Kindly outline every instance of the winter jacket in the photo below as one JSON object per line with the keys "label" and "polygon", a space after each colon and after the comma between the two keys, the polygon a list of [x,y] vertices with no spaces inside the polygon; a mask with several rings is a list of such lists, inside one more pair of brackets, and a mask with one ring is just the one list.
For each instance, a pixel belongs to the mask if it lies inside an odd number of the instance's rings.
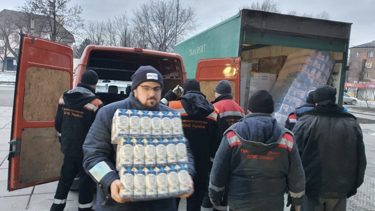
{"label": "winter jacket", "polygon": [[[143,209],[145,203],[152,207],[170,204],[174,204],[172,200],[176,200],[173,198],[152,201],[148,202],[128,202],[124,204],[120,204],[111,199],[110,194],[110,186],[113,181],[120,178],[116,170],[115,165],[116,145],[111,144],[111,135],[112,119],[116,110],[121,109],[149,110],[149,109],[141,105],[134,95],[132,91],[130,95],[127,99],[104,106],[99,112],[87,135],[85,142],[83,146],[84,156],[83,166],[86,172],[93,177],[94,181],[98,184],[97,204],[96,209],[97,211],[106,210],[118,210],[122,209],[126,210]],[[189,147],[187,144],[188,150],[188,171],[191,176],[194,176],[194,161]],[[154,110],[159,111],[174,111],[166,106],[161,104]]]}
{"label": "winter jacket", "polygon": [[229,127],[237,122],[245,116],[245,114],[242,108],[234,101],[232,96],[230,95],[222,95],[217,98],[212,103],[219,111],[219,120],[218,125],[219,123],[219,129],[221,133],[225,132]]}
{"label": "winter jacket", "polygon": [[228,188],[228,204],[230,208],[234,210],[275,211],[284,209],[284,195],[287,188],[291,196],[293,205],[301,205],[301,198],[304,194],[305,184],[303,168],[298,152],[297,147],[294,143],[292,133],[286,129],[279,126],[276,120],[268,114],[258,113],[253,113],[245,116],[245,119],[233,125],[224,133],[224,136],[214,160],[213,167],[210,174],[209,195],[210,198],[216,200],[222,198],[226,185]]}
{"label": "winter jacket", "polygon": [[289,115],[285,123],[285,128],[292,131],[296,123],[301,116],[302,116],[308,111],[314,108],[315,106],[315,104],[305,104],[297,108],[291,113]]}
{"label": "winter jacket", "polygon": [[363,182],[366,165],[366,159],[362,131],[354,116],[344,112],[342,108],[333,103],[329,103],[325,105],[319,105],[307,112],[304,116],[300,118],[293,130],[305,172],[306,178],[306,195],[314,197],[333,198],[345,198],[355,194],[357,189]]}
{"label": "winter jacket", "polygon": [[220,139],[219,137],[217,120],[218,111],[211,103],[207,101],[205,95],[197,91],[189,91],[181,97],[180,97],[178,101],[170,101],[169,106],[179,113],[180,111],[182,120],[184,133],[189,142],[195,161],[196,175],[193,182],[206,182],[209,174],[210,166],[210,157],[213,157],[219,145]]}
{"label": "winter jacket", "polygon": [[79,84],[78,87],[66,92],[61,96],[59,100],[59,104],[55,120],[55,128],[58,132],[60,137],[61,146],[61,150],[64,155],[72,156],[82,160],[83,156],[82,146],[89,129],[95,118],[97,112],[99,108],[103,106],[103,104],[94,94],[95,90],[89,86],[83,84]]}

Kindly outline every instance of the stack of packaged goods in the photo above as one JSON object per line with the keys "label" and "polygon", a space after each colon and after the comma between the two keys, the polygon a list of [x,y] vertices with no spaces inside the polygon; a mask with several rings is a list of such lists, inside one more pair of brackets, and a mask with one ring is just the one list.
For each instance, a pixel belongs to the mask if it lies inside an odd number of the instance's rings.
{"label": "stack of packaged goods", "polygon": [[285,123],[287,117],[295,108],[300,106],[305,103],[305,100],[310,90],[315,90],[318,86],[327,84],[328,79],[334,64],[334,60],[325,52],[313,50],[302,50],[300,51],[289,54],[284,64],[272,89],[271,93],[275,102],[275,117],[280,124]]}
{"label": "stack of packaged goods", "polygon": [[184,138],[180,114],[175,112],[143,111],[122,109],[118,109],[114,114],[112,126],[112,144],[117,144],[116,163],[116,167],[119,172],[120,179],[125,188],[121,190],[120,195],[125,198],[129,198],[146,200],[151,199],[170,197],[186,193],[190,191],[189,184],[190,179],[187,169],[188,156],[187,158],[186,139]]}

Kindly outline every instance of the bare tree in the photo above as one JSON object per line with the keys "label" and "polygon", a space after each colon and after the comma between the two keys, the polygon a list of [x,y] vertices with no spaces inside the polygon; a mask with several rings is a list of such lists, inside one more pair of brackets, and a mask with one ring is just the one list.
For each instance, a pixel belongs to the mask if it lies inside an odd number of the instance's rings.
{"label": "bare tree", "polygon": [[91,42],[88,38],[84,39],[80,45],[75,45],[73,46],[74,58],[80,58],[82,55],[86,47],[91,44]]}
{"label": "bare tree", "polygon": [[292,10],[288,12],[288,16],[289,15],[297,16],[298,13],[294,10]]}
{"label": "bare tree", "polygon": [[105,24],[104,22],[96,21],[89,21],[85,28],[86,34],[88,38],[91,42],[91,44],[98,45],[103,45],[105,44],[106,30]]}
{"label": "bare tree", "polygon": [[[182,8],[184,7],[179,6],[178,15],[177,12],[175,1],[171,0],[167,2],[159,1],[151,1],[142,5],[134,10],[133,11],[135,17],[133,21],[134,27],[134,33],[136,36],[138,47],[145,47],[161,51],[173,51],[173,45],[183,39],[187,32],[196,28],[196,14],[192,7]],[[177,15],[178,17],[178,23],[177,20]]]}
{"label": "bare tree", "polygon": [[358,89],[358,98],[364,100],[366,103],[368,109],[369,107],[368,101],[374,100],[375,98],[375,89]]}
{"label": "bare tree", "polygon": [[2,72],[5,68],[5,62],[7,59],[8,54],[11,53],[17,62],[18,60],[18,49],[17,51],[19,44],[19,31],[22,31],[22,27],[20,30],[20,28],[17,24],[17,17],[5,16],[6,17],[2,17],[2,21],[0,23],[0,40],[3,40],[2,45],[0,45],[3,49],[4,54],[0,57],[3,62]]}
{"label": "bare tree", "polygon": [[292,10],[287,13],[288,15],[299,16],[311,18],[315,18],[314,17],[318,19],[324,19],[328,20],[329,18],[329,13],[328,13],[325,11],[324,11],[320,13],[318,13],[315,17],[313,13],[303,13],[302,15],[298,14],[299,13],[294,10]]}
{"label": "bare tree", "polygon": [[[71,0],[27,0],[24,6],[20,7],[20,10],[30,15],[34,15],[35,21],[44,27],[39,29],[40,33],[44,33],[49,35],[49,39],[54,42],[64,42],[64,39],[72,39],[71,34],[76,34],[83,26],[83,21],[81,17],[82,12],[82,8],[80,6],[76,5],[72,7],[68,7],[68,5]],[[69,31],[65,30],[68,29]]]}
{"label": "bare tree", "polygon": [[330,18],[329,14],[325,11],[322,12],[317,14],[316,17],[316,18],[321,19],[326,19],[326,20],[330,19]]}
{"label": "bare tree", "polygon": [[249,9],[263,11],[268,12],[281,13],[281,11],[280,11],[277,3],[272,0],[263,0],[263,2],[254,2],[250,5],[252,6],[245,6],[241,9]]}
{"label": "bare tree", "polygon": [[118,44],[117,39],[118,41],[117,37],[115,21],[110,20],[112,19],[107,19],[107,21],[105,23],[105,36],[107,45],[112,46],[117,46]]}
{"label": "bare tree", "polygon": [[133,47],[133,41],[134,37],[132,35],[131,30],[132,32],[131,26],[125,13],[120,16],[115,18],[116,33],[119,38],[119,46],[126,47]]}

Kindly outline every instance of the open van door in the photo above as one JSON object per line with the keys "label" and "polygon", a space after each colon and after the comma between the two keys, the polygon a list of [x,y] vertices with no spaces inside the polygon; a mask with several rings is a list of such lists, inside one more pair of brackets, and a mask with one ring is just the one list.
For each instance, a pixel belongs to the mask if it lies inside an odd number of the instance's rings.
{"label": "open van door", "polygon": [[214,95],[216,86],[219,81],[224,80],[228,80],[232,87],[232,94],[233,98],[239,105],[240,99],[240,75],[241,77],[240,69],[241,57],[231,57],[227,58],[203,59],[198,61],[196,73],[196,79],[200,82],[201,92],[206,95],[208,101],[210,102],[216,100]]}
{"label": "open van door", "polygon": [[9,158],[8,179],[8,190],[10,191],[53,181],[59,178],[63,159],[63,155],[60,151],[60,145],[57,134],[54,127],[54,122],[59,99],[63,92],[67,91],[72,87],[73,67],[73,53],[70,47],[26,35],[21,35],[20,49],[19,56],[13,111]]}

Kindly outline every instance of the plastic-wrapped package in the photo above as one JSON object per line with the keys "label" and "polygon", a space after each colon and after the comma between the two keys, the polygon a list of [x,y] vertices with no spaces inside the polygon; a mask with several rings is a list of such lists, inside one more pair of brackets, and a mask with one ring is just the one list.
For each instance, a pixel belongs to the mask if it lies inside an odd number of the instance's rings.
{"label": "plastic-wrapped package", "polygon": [[156,146],[155,146],[158,142],[158,140],[156,139],[152,139],[150,138],[145,146],[145,166],[155,166],[156,164]]}
{"label": "plastic-wrapped package", "polygon": [[187,165],[185,164],[179,164],[181,165],[177,165],[175,169],[178,171],[179,187],[180,194],[189,192],[190,191],[189,184],[189,175],[187,169]]}
{"label": "plastic-wrapped package", "polygon": [[130,138],[123,138],[119,139],[121,140],[117,146],[116,160],[116,164],[117,170],[119,170],[123,167],[131,167],[133,164],[133,142],[136,142],[135,138],[132,142],[132,139]]}
{"label": "plastic-wrapped package", "polygon": [[161,138],[162,136],[162,120],[161,120],[164,115],[163,112],[153,112],[153,116],[151,118],[151,131],[152,137],[157,138]]}
{"label": "plastic-wrapped package", "polygon": [[[144,145],[145,139],[142,139],[138,138],[136,143],[135,144],[133,148],[133,154],[134,160],[133,158],[133,163],[135,167],[141,167],[145,166],[145,147]],[[146,141],[147,143],[147,140]]]}
{"label": "plastic-wrapped package", "polygon": [[118,144],[119,141],[121,137],[127,137],[129,134],[129,126],[130,116],[132,112],[133,111],[128,110],[118,109],[115,113],[112,120],[112,126],[111,143],[114,144]]}
{"label": "plastic-wrapped package", "polygon": [[183,138],[178,138],[178,143],[176,145],[176,151],[177,157],[177,161],[181,163],[186,163],[188,162],[187,157],[187,155],[186,140],[183,136]]}
{"label": "plastic-wrapped package", "polygon": [[[171,197],[191,191],[185,187],[188,187],[189,177],[185,167],[180,167],[188,162],[186,146],[186,140],[183,136],[181,118],[179,113],[171,112],[163,112],[143,111],[120,109],[114,114],[112,129],[112,136],[116,136],[116,142],[117,146],[116,155],[116,167],[119,172],[120,180],[126,189],[120,191],[121,197],[131,198],[135,200],[151,200],[160,198]],[[120,133],[123,128],[127,129]]]}
{"label": "plastic-wrapped package", "polygon": [[172,166],[168,166],[165,168],[168,173],[167,175],[168,181],[168,185],[169,195],[176,195],[180,193],[179,188],[179,180],[177,170],[176,170],[174,165],[170,165]]}
{"label": "plastic-wrapped package", "polygon": [[275,104],[275,109],[274,116],[277,120],[279,124],[284,124],[290,112],[292,112],[295,108],[300,106],[305,103],[305,100],[310,90],[315,90],[318,86],[327,84],[330,74],[334,64],[334,60],[326,52],[306,49],[289,54],[272,89],[271,94],[273,97]]}
{"label": "plastic-wrapped package", "polygon": [[155,173],[154,168],[150,167],[152,168],[147,168],[145,169],[146,175],[146,197],[149,198],[156,198],[158,194],[157,193],[157,189],[156,172]]}
{"label": "plastic-wrapped package", "polygon": [[167,160],[168,164],[173,164],[177,162],[176,146],[176,142],[178,142],[178,139],[173,139],[172,138],[168,139],[169,142],[166,147],[167,147]]}
{"label": "plastic-wrapped package", "polygon": [[133,198],[134,182],[134,173],[130,167],[126,167],[128,168],[121,168],[121,170],[119,172],[120,180],[124,187],[120,192],[121,197],[126,198]]}
{"label": "plastic-wrapped package", "polygon": [[161,120],[162,124],[162,134],[163,138],[168,138],[172,136],[172,119],[173,113],[171,112],[164,112],[164,114]]}
{"label": "plastic-wrapped package", "polygon": [[165,197],[169,195],[168,184],[167,172],[164,169],[164,167],[159,167],[161,168],[156,167],[155,169],[157,180],[157,185],[158,197],[161,198]]}

